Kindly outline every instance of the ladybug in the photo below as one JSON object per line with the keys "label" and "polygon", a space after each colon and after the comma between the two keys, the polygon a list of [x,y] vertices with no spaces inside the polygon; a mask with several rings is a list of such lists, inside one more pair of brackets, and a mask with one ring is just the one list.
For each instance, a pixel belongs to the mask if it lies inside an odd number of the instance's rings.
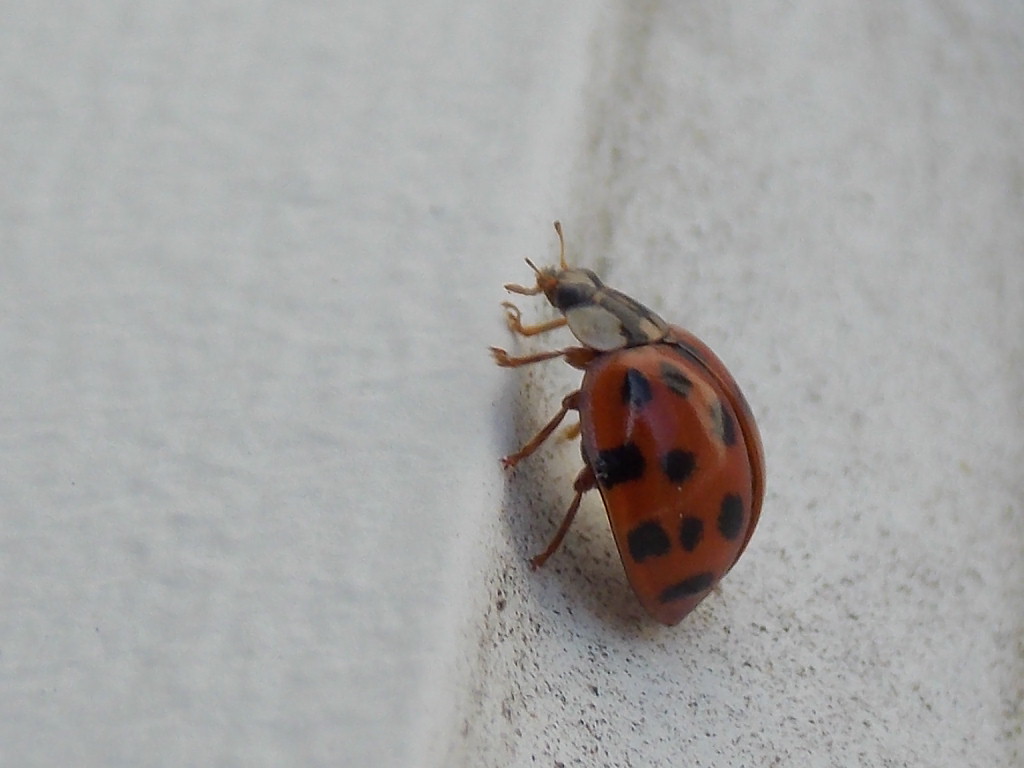
{"label": "ladybug", "polygon": [[579,424],[570,431],[579,435],[584,466],[574,481],[575,495],[548,547],[530,561],[532,569],[542,566],[561,544],[587,490],[599,490],[628,580],[647,613],[666,625],[675,625],[699,604],[735,563],[748,544],[759,517],[765,486],[764,452],[754,417],[736,382],[718,357],[690,332],[670,324],[632,298],[605,285],[593,271],[567,266],[561,225],[554,222],[560,245],[560,267],[539,269],[527,259],[537,278],[534,287],[506,284],[507,292],[529,296],[543,293],[561,317],[536,325],[522,325],[519,309],[506,301],[508,328],[528,338],[566,325],[581,345],[514,358],[496,346],[490,349],[498,366],[512,368],[558,358],[585,372],[581,387],[564,398],[556,415],[521,449],[501,459],[507,470],[535,452],[571,411],[578,411]]}

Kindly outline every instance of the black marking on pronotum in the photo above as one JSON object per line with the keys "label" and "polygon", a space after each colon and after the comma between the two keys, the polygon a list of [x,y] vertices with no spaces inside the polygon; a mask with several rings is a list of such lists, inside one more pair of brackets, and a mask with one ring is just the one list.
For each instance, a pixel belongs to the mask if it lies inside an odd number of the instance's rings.
{"label": "black marking on pronotum", "polygon": [[695,454],[685,450],[675,449],[668,452],[662,457],[661,464],[664,473],[671,482],[679,484],[686,480],[694,471],[697,463]]}
{"label": "black marking on pronotum", "polygon": [[627,346],[634,346],[657,342],[664,338],[668,330],[668,324],[655,313],[629,296],[611,288],[604,287],[595,300],[597,304],[614,315],[619,322]]}
{"label": "black marking on pronotum", "polygon": [[698,517],[688,516],[683,518],[680,524],[679,538],[680,543],[684,550],[692,552],[699,544],[703,537],[703,521]]}
{"label": "black marking on pronotum", "polygon": [[736,494],[727,494],[722,500],[717,522],[719,531],[725,539],[732,540],[739,536],[742,529],[744,514],[742,498]]}
{"label": "black marking on pronotum", "polygon": [[667,362],[662,362],[660,368],[660,373],[663,380],[666,385],[672,392],[681,397],[686,398],[692,387],[692,381],[677,367]]}
{"label": "black marking on pronotum", "polygon": [[662,604],[694,596],[706,591],[715,583],[715,576],[710,572],[701,572],[666,588],[661,592],[658,599]]}
{"label": "black marking on pronotum", "polygon": [[639,563],[648,558],[661,556],[668,553],[671,545],[669,537],[665,530],[659,523],[652,521],[646,521],[633,528],[627,535],[627,543],[630,555],[634,561]]}
{"label": "black marking on pronotum", "polygon": [[[558,284],[552,302],[556,308],[563,312],[581,305],[592,303],[597,290],[594,286],[578,282],[565,281]],[[595,281],[597,276],[593,276]]]}
{"label": "black marking on pronotum", "polygon": [[630,368],[626,371],[621,390],[622,402],[635,409],[643,408],[652,398],[652,393],[650,383],[642,373],[634,368]]}
{"label": "black marking on pronotum", "polygon": [[[555,284],[546,293],[552,304],[567,316],[570,312],[587,313],[580,317],[600,318],[602,325],[607,324],[609,317],[599,317],[602,313],[610,317],[617,325],[616,329],[623,342],[614,346],[630,347],[663,341],[668,332],[668,324],[650,310],[630,297],[604,285],[594,272],[584,269],[569,269],[547,275]],[[605,327],[603,334],[612,329]]]}
{"label": "black marking on pronotum", "polygon": [[645,473],[645,462],[642,452],[634,442],[628,442],[615,448],[599,451],[598,455],[593,463],[593,469],[599,483],[606,488],[625,482],[638,479]]}
{"label": "black marking on pronotum", "polygon": [[715,432],[723,444],[730,447],[736,443],[736,432],[735,423],[730,409],[725,406],[724,402],[720,400],[716,400],[711,406],[710,413]]}

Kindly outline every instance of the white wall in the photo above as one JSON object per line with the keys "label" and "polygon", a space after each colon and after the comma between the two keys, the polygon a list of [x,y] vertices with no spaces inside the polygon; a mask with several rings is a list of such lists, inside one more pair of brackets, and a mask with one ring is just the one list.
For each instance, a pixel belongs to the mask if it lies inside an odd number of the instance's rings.
{"label": "white wall", "polygon": [[[1021,759],[1024,608],[1024,399],[1024,148],[1023,13],[1007,3],[564,3],[220,3],[3,3],[0,36],[0,572],[0,762],[4,765],[264,765],[429,766],[1016,765]],[[598,500],[589,498],[563,549],[537,574],[524,565],[557,525],[580,461],[575,446],[553,444],[506,479],[496,461],[546,419],[579,376],[557,363],[518,373],[492,367],[485,347],[514,344],[501,324],[502,282],[530,280],[522,257],[554,258],[553,217],[565,223],[571,257],[701,336],[730,364],[759,417],[770,471],[763,521],[745,557],[716,593],[675,629],[646,619],[626,587]]]}

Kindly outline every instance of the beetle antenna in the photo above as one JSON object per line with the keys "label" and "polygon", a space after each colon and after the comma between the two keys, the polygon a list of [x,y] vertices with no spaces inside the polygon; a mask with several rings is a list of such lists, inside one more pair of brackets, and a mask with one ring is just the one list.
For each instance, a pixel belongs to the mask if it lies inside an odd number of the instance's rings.
{"label": "beetle antenna", "polygon": [[540,277],[541,271],[529,258],[525,258],[526,263],[533,269],[536,274]]}
{"label": "beetle antenna", "polygon": [[560,244],[560,265],[562,270],[567,270],[568,268],[565,257],[565,246],[561,222],[556,220],[553,225],[558,236]]}

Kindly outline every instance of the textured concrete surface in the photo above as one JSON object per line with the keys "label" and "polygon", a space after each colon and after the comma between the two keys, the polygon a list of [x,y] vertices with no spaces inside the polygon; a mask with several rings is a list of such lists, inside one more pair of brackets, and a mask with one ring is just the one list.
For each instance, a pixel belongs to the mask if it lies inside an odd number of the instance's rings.
{"label": "textured concrete surface", "polygon": [[[690,3],[325,4],[321,3],[0,3],[0,360],[0,761],[3,765],[692,766],[754,765],[1013,766],[1024,760],[1024,217],[1024,44],[1024,12],[1008,3],[751,3],[742,8]],[[564,220],[571,257],[710,342],[743,385],[765,436],[770,483],[761,526],[745,557],[713,596],[677,628],[655,626],[628,593],[598,500],[589,498],[563,549],[537,574],[524,565],[557,525],[579,462],[576,446],[556,443],[505,479],[496,460],[543,422],[579,376],[558,363],[512,373],[492,368],[485,346],[514,344],[500,322],[501,282],[530,279],[521,257],[554,258],[553,217]],[[545,315],[539,301],[522,300],[527,315]]]}

